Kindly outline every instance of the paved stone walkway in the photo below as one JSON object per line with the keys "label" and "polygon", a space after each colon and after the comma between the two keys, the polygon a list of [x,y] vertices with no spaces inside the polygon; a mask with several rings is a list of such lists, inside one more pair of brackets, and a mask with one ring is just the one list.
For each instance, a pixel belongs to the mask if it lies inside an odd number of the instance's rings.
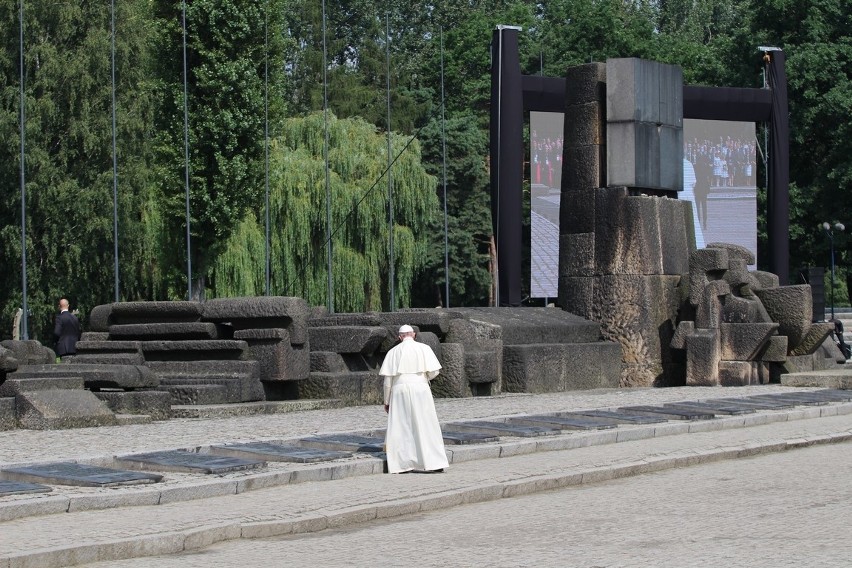
{"label": "paved stone walkway", "polygon": [[[266,470],[209,476],[170,473],[163,484],[115,488],[58,488],[49,494],[0,497],[0,568],[19,566],[66,566],[200,550],[216,542],[315,532],[467,504],[529,494],[560,487],[579,486],[651,472],[852,439],[852,403],[839,403],[692,422],[677,421],[594,432],[569,432],[541,438],[509,439],[486,446],[453,448],[452,466],[445,475],[379,475],[381,462],[366,455],[321,465],[271,463]],[[281,440],[310,434],[360,431],[384,427],[385,417],[379,406],[212,420],[175,420],[156,424],[46,432],[12,431],[0,435],[0,466],[72,459],[108,465],[113,455],[174,448],[197,448],[216,443],[259,440]],[[630,405],[792,391],[790,387],[764,386],[733,389],[705,388],[617,390],[436,401],[442,421]]]}

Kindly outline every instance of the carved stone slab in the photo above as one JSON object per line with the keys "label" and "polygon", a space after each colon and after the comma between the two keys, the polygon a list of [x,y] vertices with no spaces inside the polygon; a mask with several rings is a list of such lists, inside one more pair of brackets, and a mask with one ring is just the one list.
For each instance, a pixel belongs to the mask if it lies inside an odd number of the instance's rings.
{"label": "carved stone slab", "polygon": [[33,483],[43,482],[52,484],[91,487],[107,487],[112,486],[156,483],[162,480],[162,475],[115,469],[70,462],[58,462],[46,464],[40,464],[24,467],[11,468],[2,470],[3,477],[8,480]]}
{"label": "carved stone slab", "polygon": [[181,451],[164,451],[142,454],[135,454],[116,457],[117,462],[128,467],[133,467],[147,470],[215,474],[261,468],[267,466],[264,461]]}
{"label": "carved stone slab", "polygon": [[619,423],[611,419],[579,415],[561,414],[558,416],[548,415],[544,415],[513,417],[509,419],[510,423],[531,426],[538,426],[550,428],[581,430],[607,429],[616,427]]}
{"label": "carved stone slab", "polygon": [[211,449],[215,454],[250,459],[256,458],[263,459],[270,461],[304,463],[310,463],[335,460],[352,456],[351,452],[335,451],[263,442],[248,443],[213,446]]}
{"label": "carved stone slab", "polygon": [[670,419],[692,420],[713,419],[715,415],[706,411],[692,410],[642,405],[637,406],[623,407],[619,409],[629,413],[664,416]]}
{"label": "carved stone slab", "polygon": [[834,389],[824,389],[826,390],[812,391],[811,394],[818,394],[839,402],[848,401],[852,400],[852,391],[848,390]]}
{"label": "carved stone slab", "polygon": [[52,488],[47,486],[36,483],[9,481],[0,480],[0,497],[17,494],[43,493],[52,491]]}
{"label": "carved stone slab", "polygon": [[339,435],[326,435],[300,439],[298,443],[303,446],[310,448],[315,448],[336,451],[342,451],[376,453],[384,452],[384,438],[367,436],[341,434]]}
{"label": "carved stone slab", "polygon": [[571,414],[584,416],[606,418],[622,423],[631,424],[645,424],[658,423],[667,421],[666,417],[653,415],[642,415],[619,411],[595,410],[587,410],[583,411],[578,411],[571,413],[560,413],[560,415],[566,414],[571,415]]}
{"label": "carved stone slab", "polygon": [[469,431],[479,433],[501,436],[532,437],[557,434],[561,431],[555,428],[543,426],[524,426],[516,424],[490,421],[473,421],[469,422],[461,422],[448,425],[449,429],[456,430]]}
{"label": "carved stone slab", "polygon": [[672,408],[690,411],[707,412],[716,415],[740,415],[754,412],[754,409],[749,409],[739,406],[727,405],[723,403],[704,403],[698,402],[686,401],[684,402],[667,403],[662,406],[668,408]]}

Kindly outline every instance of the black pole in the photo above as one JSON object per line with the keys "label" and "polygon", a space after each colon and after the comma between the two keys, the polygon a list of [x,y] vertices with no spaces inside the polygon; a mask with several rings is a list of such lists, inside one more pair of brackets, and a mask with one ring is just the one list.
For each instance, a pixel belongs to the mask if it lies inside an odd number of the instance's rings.
{"label": "black pole", "polygon": [[771,128],[769,152],[769,165],[767,191],[767,234],[769,247],[769,269],[778,276],[780,285],[788,285],[789,277],[789,137],[787,83],[785,71],[785,53],[779,49],[769,52],[768,80],[772,95]]}
{"label": "black pole", "polygon": [[116,95],[115,72],[115,1],[111,0],[111,74],[112,116],[112,140],[113,162],[113,212],[114,246],[114,298],[115,302],[119,302],[120,297],[119,292],[119,261],[118,238],[118,180],[117,157],[116,130]]}
{"label": "black pole", "polygon": [[265,35],[264,40],[265,44],[264,63],[264,131],[265,137],[264,141],[265,155],[265,295],[270,296],[270,207],[269,184],[269,129],[268,106],[268,14],[269,2],[267,0],[265,4],[265,26],[264,31]]}
{"label": "black pole", "polygon": [[188,300],[192,300],[192,276],[191,253],[190,182],[190,176],[189,174],[190,166],[188,124],[188,87],[187,64],[186,35],[186,1],[184,0],[182,4],[183,57],[184,87],[184,132],[185,154],[185,179],[186,235],[187,273],[187,280]]}
{"label": "black pole", "polygon": [[21,217],[21,242],[22,264],[22,302],[21,339],[28,340],[27,270],[26,239],[26,201],[25,178],[25,101],[24,78],[24,0],[20,1],[20,20],[19,24],[20,38],[19,44],[20,48],[20,162]]}

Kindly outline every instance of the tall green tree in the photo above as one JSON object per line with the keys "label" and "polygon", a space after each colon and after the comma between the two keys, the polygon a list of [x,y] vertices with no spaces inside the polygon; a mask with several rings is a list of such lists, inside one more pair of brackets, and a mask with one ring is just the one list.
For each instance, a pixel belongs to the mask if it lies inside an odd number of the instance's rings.
{"label": "tall green tree", "polygon": [[[110,3],[85,1],[76,3],[35,2],[26,4],[24,43],[25,90],[27,303],[31,311],[29,336],[50,342],[56,301],[63,294],[84,313],[93,306],[114,299],[113,171]],[[121,296],[126,297],[148,288],[150,281],[139,280],[143,272],[133,269],[151,253],[142,237],[139,204],[144,202],[150,154],[148,143],[152,102],[150,87],[145,80],[150,27],[148,5],[145,1],[116,2],[116,116],[119,161],[120,270],[123,274]],[[2,105],[0,120],[0,162],[4,176],[0,180],[2,251],[0,261],[7,269],[0,278],[0,298],[4,335],[11,330],[12,313],[22,304],[21,261],[19,94],[19,3],[5,2],[0,7],[0,34],[6,57],[0,58]]]}
{"label": "tall green tree", "polygon": [[265,77],[269,76],[270,123],[276,125],[281,118],[283,83],[282,3],[277,0],[196,0],[185,5],[187,98],[184,93],[182,2],[159,0],[154,3],[156,22],[162,32],[157,47],[157,72],[160,101],[156,118],[161,216],[165,229],[160,243],[170,297],[185,297],[187,267],[185,185],[184,101],[188,109],[190,244],[189,256],[194,280],[191,284],[193,298],[204,298],[213,264],[233,230],[249,210],[259,208],[263,201],[265,145]]}
{"label": "tall green tree", "polygon": [[[338,119],[329,114],[329,183],[333,235],[332,262],[335,311],[371,311],[410,306],[414,279],[423,267],[429,241],[428,230],[438,212],[434,178],[426,173],[421,165],[419,144],[409,136],[392,136],[392,155],[396,158],[392,169],[394,218],[393,233],[394,248],[393,265],[396,306],[390,306],[390,258],[387,178],[383,177],[387,162],[387,137],[362,119]],[[323,112],[283,121],[281,135],[272,142],[271,153],[272,193],[271,220],[275,230],[272,241],[272,286],[275,293],[302,297],[316,305],[327,305],[327,276],[325,163],[323,159],[325,126]],[[251,263],[262,230],[255,214],[249,211],[216,261],[216,295],[235,296],[257,292],[263,271]]]}

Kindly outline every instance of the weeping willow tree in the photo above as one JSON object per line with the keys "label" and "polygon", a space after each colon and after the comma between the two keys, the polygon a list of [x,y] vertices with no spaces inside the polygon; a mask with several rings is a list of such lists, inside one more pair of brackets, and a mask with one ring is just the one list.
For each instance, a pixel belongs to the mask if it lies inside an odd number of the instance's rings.
{"label": "weeping willow tree", "polygon": [[[377,132],[375,126],[357,118],[339,120],[329,114],[329,184],[331,199],[334,303],[336,311],[354,311],[389,310],[389,236],[387,179],[384,175],[388,162],[386,134]],[[270,143],[271,288],[282,295],[302,297],[315,306],[327,303],[326,178],[323,158],[324,136],[323,114],[317,113],[304,117],[287,119],[282,126],[282,134]],[[393,241],[396,308],[409,305],[412,285],[426,258],[427,234],[430,219],[440,214],[435,178],[427,174],[422,166],[419,143],[409,137],[392,135],[392,157],[398,156],[392,168],[394,218]],[[263,210],[250,213],[235,230],[215,264],[216,296],[254,295],[262,292],[264,276]]]}

